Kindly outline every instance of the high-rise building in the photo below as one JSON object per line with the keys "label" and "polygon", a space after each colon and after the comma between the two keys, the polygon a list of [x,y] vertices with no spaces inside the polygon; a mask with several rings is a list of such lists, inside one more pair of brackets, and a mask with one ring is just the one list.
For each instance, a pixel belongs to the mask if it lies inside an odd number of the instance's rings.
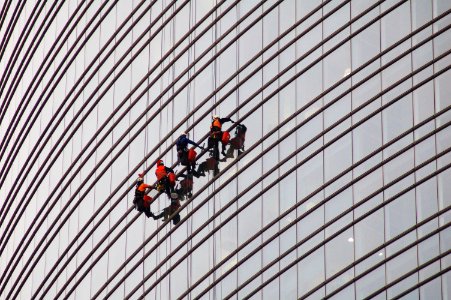
{"label": "high-rise building", "polygon": [[[0,299],[87,299],[92,298],[131,299],[365,299],[451,299],[451,232],[449,228],[451,216],[451,0],[274,0],[264,1],[214,0],[16,1],[6,0],[1,3],[0,24]],[[235,122],[222,125],[233,136],[237,123],[247,126],[244,153],[221,160],[218,173],[194,179],[193,197],[181,201],[181,223],[151,219],[133,208],[135,180],[143,171],[145,183],[155,184],[155,163],[160,159],[181,174],[175,143],[181,132],[189,132],[189,138],[206,147],[212,115],[231,118]],[[158,213],[170,204],[168,196],[152,191],[151,211]],[[206,160],[210,153],[198,149],[198,165]]]}

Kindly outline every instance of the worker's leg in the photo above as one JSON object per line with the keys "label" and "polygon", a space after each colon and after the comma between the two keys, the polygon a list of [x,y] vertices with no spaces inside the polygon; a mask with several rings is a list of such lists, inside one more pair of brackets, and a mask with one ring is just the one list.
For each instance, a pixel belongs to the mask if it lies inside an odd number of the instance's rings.
{"label": "worker's leg", "polygon": [[144,211],[143,198],[141,197],[137,197],[134,199],[135,203],[135,207],[139,212],[143,212]]}
{"label": "worker's leg", "polygon": [[177,213],[173,218],[172,221],[173,221],[173,225],[175,225],[179,223],[181,218],[180,216],[181,215]]}
{"label": "worker's leg", "polygon": [[150,212],[150,207],[144,207],[144,212],[147,218],[152,217],[155,219],[154,217],[155,217],[151,211]]}

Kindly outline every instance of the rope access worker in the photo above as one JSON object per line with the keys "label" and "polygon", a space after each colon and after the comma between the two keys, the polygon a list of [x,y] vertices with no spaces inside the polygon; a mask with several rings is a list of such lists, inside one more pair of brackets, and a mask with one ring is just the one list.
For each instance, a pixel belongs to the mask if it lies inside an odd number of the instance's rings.
{"label": "rope access worker", "polygon": [[[213,157],[218,160],[219,160],[219,152],[218,145],[219,143],[222,139],[223,132],[222,131],[222,124],[229,122],[235,123],[232,119],[228,118],[221,118],[217,115],[212,116],[212,122],[210,128],[210,136],[208,140],[208,148],[211,149],[213,148]],[[226,156],[225,149],[225,145],[223,142],[222,147],[222,151],[221,153],[225,156]]]}
{"label": "rope access worker", "polygon": [[173,169],[165,166],[163,161],[158,159],[157,164],[157,168],[155,172],[158,181],[157,184],[157,190],[161,192],[165,192],[168,196],[169,198],[176,197],[177,197],[175,192],[174,194],[175,179],[176,179],[175,173]]}
{"label": "rope access worker", "polygon": [[194,156],[194,161],[191,159],[189,159],[189,155],[188,144],[191,144],[203,150],[205,150],[203,147],[188,138],[188,133],[186,132],[182,132],[176,142],[177,152],[178,158],[182,166],[187,166],[187,170],[188,174],[192,174],[194,172],[195,164],[195,158]]}
{"label": "rope access worker", "polygon": [[144,183],[143,179],[144,175],[143,173],[139,174],[138,173],[138,177],[136,181],[136,185],[135,194],[133,202],[135,206],[136,209],[141,212],[144,212],[147,217],[153,217],[153,215],[150,210],[150,204],[153,200],[150,196],[146,195],[153,189],[153,186]]}

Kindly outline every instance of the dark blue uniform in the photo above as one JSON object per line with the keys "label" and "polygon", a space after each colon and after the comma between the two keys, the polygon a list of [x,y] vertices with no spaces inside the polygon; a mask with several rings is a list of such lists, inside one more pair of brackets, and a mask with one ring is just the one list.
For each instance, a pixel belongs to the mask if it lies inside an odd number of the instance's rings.
{"label": "dark blue uniform", "polygon": [[199,145],[193,141],[187,138],[186,135],[181,135],[178,139],[176,143],[177,149],[177,151],[184,150],[182,151],[187,151],[188,144],[191,144],[195,146],[200,148],[200,145]]}

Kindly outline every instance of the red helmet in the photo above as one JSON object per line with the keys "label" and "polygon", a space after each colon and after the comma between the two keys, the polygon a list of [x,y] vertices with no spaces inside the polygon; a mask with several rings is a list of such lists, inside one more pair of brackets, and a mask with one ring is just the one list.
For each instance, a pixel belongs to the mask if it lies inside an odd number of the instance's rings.
{"label": "red helmet", "polygon": [[158,160],[157,163],[157,167],[161,165],[164,165],[164,162],[162,160]]}

